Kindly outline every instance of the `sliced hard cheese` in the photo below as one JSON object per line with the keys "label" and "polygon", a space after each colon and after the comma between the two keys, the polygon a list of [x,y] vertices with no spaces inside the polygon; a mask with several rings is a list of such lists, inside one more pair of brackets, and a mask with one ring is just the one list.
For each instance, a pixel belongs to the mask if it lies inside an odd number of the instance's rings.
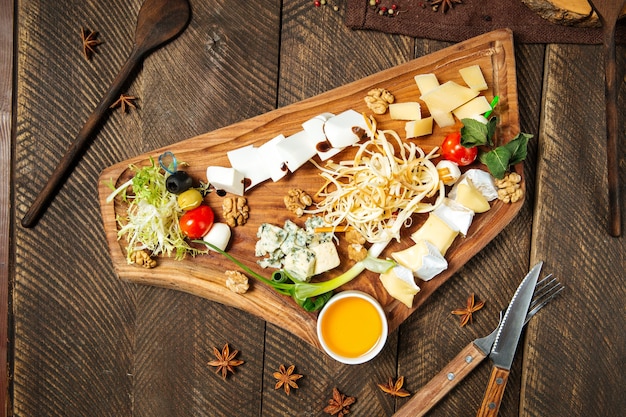
{"label": "sliced hard cheese", "polygon": [[435,74],[430,73],[428,74],[420,74],[415,76],[414,79],[416,83],[421,95],[423,95],[438,87],[440,85],[438,80]]}
{"label": "sliced hard cheese", "polygon": [[471,180],[467,180],[462,183],[458,183],[457,187],[455,201],[472,210],[476,213],[482,213],[488,211],[490,207],[489,203],[480,191],[472,184]]}
{"label": "sliced hard cheese", "polygon": [[466,103],[475,97],[479,95],[479,92],[467,87],[462,86],[452,81],[448,81],[420,97],[427,105],[431,114],[435,113],[447,113]]}
{"label": "sliced hard cheese", "polygon": [[476,116],[481,115],[491,110],[492,110],[491,106],[488,100],[483,96],[478,96],[461,106],[454,110],[453,109],[453,114],[460,120],[467,118],[472,118]]}
{"label": "sliced hard cheese", "polygon": [[270,178],[270,175],[266,161],[259,157],[259,148],[255,148],[252,144],[244,147],[238,148],[227,152],[227,156],[232,167],[243,174],[245,178],[249,180],[246,184],[245,191]]}
{"label": "sliced hard cheese", "polygon": [[460,69],[459,72],[465,83],[472,89],[478,91],[486,90],[488,87],[481,70],[478,64]]}
{"label": "sliced hard cheese", "polygon": [[380,275],[380,279],[383,286],[390,295],[410,308],[412,307],[414,296],[421,290],[415,283],[412,271],[405,267],[399,265]]}
{"label": "sliced hard cheese", "polygon": [[231,167],[209,166],[207,169],[207,181],[218,190],[223,190],[230,193],[243,196],[244,192],[244,174]]}
{"label": "sliced hard cheese", "polygon": [[454,125],[456,122],[452,113],[453,112],[443,112],[435,111],[431,110],[431,115],[436,124],[441,128],[442,128]]}
{"label": "sliced hard cheese", "polygon": [[474,211],[454,200],[448,198],[444,198],[441,204],[432,212],[449,225],[452,229],[457,231],[464,236],[466,236],[474,216]]}
{"label": "sliced hard cheese", "polygon": [[353,110],[347,110],[327,120],[324,126],[325,135],[333,148],[343,148],[357,143],[362,138],[354,132],[359,130],[368,131],[363,116],[359,113]]}
{"label": "sliced hard cheese", "polygon": [[421,109],[419,103],[415,102],[404,102],[402,103],[393,103],[388,105],[389,112],[391,119],[396,120],[417,120],[421,119]]}
{"label": "sliced hard cheese", "polygon": [[300,131],[284,139],[276,144],[276,149],[282,160],[284,160],[290,172],[294,172],[317,153],[315,147],[311,142],[307,140],[307,133],[304,131]]}
{"label": "sliced hard cheese", "polygon": [[259,158],[267,164],[267,170],[271,179],[275,182],[284,177],[288,171],[285,161],[278,152],[276,148],[278,143],[279,143],[286,139],[284,135],[280,134],[279,135],[268,141],[259,147]]}
{"label": "sliced hard cheese", "polygon": [[417,120],[413,120],[409,121],[405,124],[406,138],[413,138],[427,135],[432,134],[433,126],[433,117],[428,117],[423,119]]}
{"label": "sliced hard cheese", "polygon": [[415,232],[410,237],[417,243],[423,240],[431,242],[438,250],[443,257],[459,232],[454,230],[445,222],[436,215],[431,212],[425,223]]}
{"label": "sliced hard cheese", "polygon": [[448,268],[448,263],[435,245],[428,241],[424,240],[420,240],[414,245],[404,250],[392,253],[391,256],[401,265],[406,267],[411,270],[414,275],[419,278],[426,281],[431,279],[443,271]]}
{"label": "sliced hard cheese", "polygon": [[340,265],[340,259],[335,244],[331,241],[327,241],[314,246],[310,247],[311,251],[315,254],[315,265],[313,275],[317,275],[335,268]]}

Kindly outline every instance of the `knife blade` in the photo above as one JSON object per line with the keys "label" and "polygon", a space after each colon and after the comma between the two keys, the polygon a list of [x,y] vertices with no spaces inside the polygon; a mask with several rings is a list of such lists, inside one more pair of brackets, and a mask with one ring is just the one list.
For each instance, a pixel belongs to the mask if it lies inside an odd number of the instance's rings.
{"label": "knife blade", "polygon": [[543,263],[540,262],[531,269],[517,289],[500,325],[489,357],[494,363],[481,406],[478,411],[477,417],[495,417],[498,413],[514,357],[534,291]]}
{"label": "knife blade", "polygon": [[[476,339],[471,342],[456,355],[445,367],[417,392],[413,395],[411,399],[400,408],[392,417],[422,417],[445,396],[488,356],[491,351],[502,322],[502,318],[505,313],[504,310],[500,312],[500,319],[498,325],[489,335]],[[524,322],[525,325],[536,312],[526,314]],[[549,279],[551,275],[545,278]]]}

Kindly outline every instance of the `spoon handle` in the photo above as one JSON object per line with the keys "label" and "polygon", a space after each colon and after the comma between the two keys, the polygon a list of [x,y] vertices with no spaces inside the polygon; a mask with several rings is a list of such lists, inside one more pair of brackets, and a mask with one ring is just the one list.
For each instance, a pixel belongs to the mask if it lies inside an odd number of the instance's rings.
{"label": "spoon handle", "polygon": [[122,88],[129,77],[138,65],[140,63],[141,53],[135,46],[130,55],[111,85],[104,95],[95,109],[85,123],[51,175],[48,181],[33,202],[31,206],[22,219],[21,223],[23,227],[29,228],[35,225],[46,208],[49,202],[65,179],[77,159],[86,147],[92,134],[98,127],[103,120],[111,104],[115,102],[119,96]]}
{"label": "spoon handle", "polygon": [[611,25],[609,22],[605,22],[603,33],[604,37],[605,67],[605,93],[606,107],[607,157],[608,195],[609,203],[609,234],[618,238],[621,234],[621,217],[619,175],[618,146],[618,123],[617,100],[618,87],[617,82],[617,71],[615,37],[615,24]]}

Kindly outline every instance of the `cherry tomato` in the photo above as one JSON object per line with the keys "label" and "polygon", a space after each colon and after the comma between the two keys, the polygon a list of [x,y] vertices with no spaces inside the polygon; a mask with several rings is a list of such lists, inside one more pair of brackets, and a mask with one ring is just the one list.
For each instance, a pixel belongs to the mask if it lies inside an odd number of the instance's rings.
{"label": "cherry tomato", "polygon": [[200,206],[184,213],[179,220],[179,225],[182,233],[190,239],[200,239],[205,235],[206,235],[212,226],[214,221],[214,214],[212,209],[206,205],[200,205]]}
{"label": "cherry tomato", "polygon": [[460,142],[461,138],[460,132],[455,132],[447,135],[444,140],[441,146],[442,155],[445,159],[456,163],[461,166],[465,166],[470,164],[475,161],[478,153],[477,147],[469,148],[464,147]]}

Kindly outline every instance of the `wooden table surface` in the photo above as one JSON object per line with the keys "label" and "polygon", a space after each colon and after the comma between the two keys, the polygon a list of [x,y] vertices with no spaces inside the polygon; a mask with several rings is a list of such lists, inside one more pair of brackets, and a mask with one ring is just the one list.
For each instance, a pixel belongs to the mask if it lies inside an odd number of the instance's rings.
{"label": "wooden table surface", "polygon": [[[0,195],[2,297],[10,315],[1,335],[9,373],[2,382],[9,416],[321,416],[334,387],[356,398],[350,416],[390,416],[407,401],[383,394],[375,384],[404,375],[406,389],[415,393],[470,341],[490,332],[524,273],[538,260],[567,286],[566,292],[531,320],[518,351],[500,412],[500,416],[619,416],[626,408],[624,365],[626,357],[625,310],[625,239],[609,237],[605,158],[603,61],[601,45],[515,44],[521,129],[534,135],[524,167],[528,185],[525,205],[511,224],[434,294],[390,336],[382,354],[364,366],[341,365],[289,333],[250,314],[185,293],[123,282],[116,277],[108,254],[97,197],[98,177],[104,168],[134,156],[285,106],[450,45],[442,42],[347,29],[343,23],[344,8],[314,7],[312,1],[192,1],[193,16],[189,26],[179,38],[151,55],[125,90],[138,98],[136,110],[112,112],[35,228],[24,229],[19,221],[130,52],[139,1],[25,0],[2,3],[1,96]],[[428,415],[433,416],[473,416],[479,407],[491,368],[484,362]],[[227,341],[245,363],[224,381],[208,364],[214,346],[221,348]],[[462,328],[450,311],[463,305],[471,292],[487,302],[472,325]],[[281,364],[296,366],[296,372],[305,375],[290,396],[275,388],[274,373]],[[619,46],[618,55],[620,140],[623,144],[626,115],[623,80],[626,48]],[[98,31],[102,43],[90,62],[82,56],[80,27]],[[622,196],[626,182],[623,145],[619,155]]]}

